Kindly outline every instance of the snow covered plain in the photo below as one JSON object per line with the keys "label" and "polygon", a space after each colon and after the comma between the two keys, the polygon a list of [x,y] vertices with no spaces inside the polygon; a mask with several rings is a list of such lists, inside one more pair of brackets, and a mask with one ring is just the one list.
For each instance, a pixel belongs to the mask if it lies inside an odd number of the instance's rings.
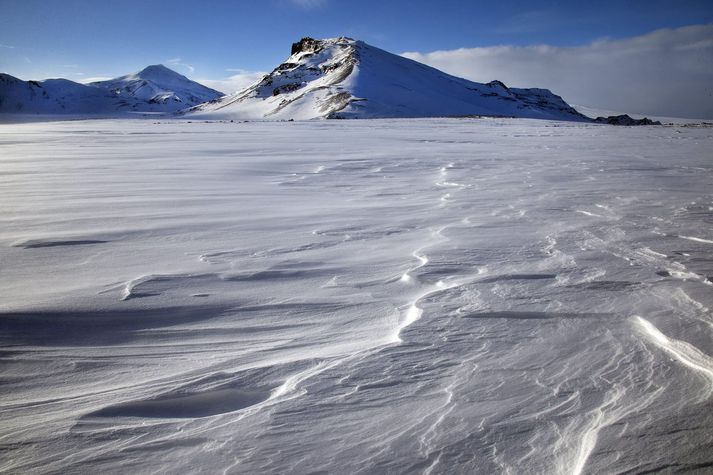
{"label": "snow covered plain", "polygon": [[713,128],[623,127],[508,119],[428,119],[273,123],[94,121],[8,125],[0,127],[0,381],[0,471],[19,473],[233,473],[246,472],[603,473],[685,469],[712,470],[713,442]]}

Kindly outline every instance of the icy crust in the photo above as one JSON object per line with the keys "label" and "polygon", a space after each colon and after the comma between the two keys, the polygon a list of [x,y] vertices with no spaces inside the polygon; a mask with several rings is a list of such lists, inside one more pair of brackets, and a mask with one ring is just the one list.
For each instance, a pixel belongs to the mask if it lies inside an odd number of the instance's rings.
{"label": "icy crust", "polygon": [[323,40],[304,38],[292,46],[291,56],[257,83],[243,91],[208,104],[200,105],[186,112],[212,118],[277,119],[351,118],[403,118],[479,115],[586,121],[590,120],[570,106],[560,97],[545,89],[521,89],[509,88],[499,81],[482,84],[451,76],[438,70],[406,58],[392,54],[351,38],[341,37]]}
{"label": "icy crust", "polygon": [[95,115],[115,115],[130,112],[147,112],[160,113],[173,112],[221,97],[221,93],[194,82],[162,65],[152,65],[139,72],[110,80],[91,83],[87,85],[78,83],[65,79],[49,79],[41,81],[24,81],[6,74],[0,74],[0,113],[25,114],[72,114]]}

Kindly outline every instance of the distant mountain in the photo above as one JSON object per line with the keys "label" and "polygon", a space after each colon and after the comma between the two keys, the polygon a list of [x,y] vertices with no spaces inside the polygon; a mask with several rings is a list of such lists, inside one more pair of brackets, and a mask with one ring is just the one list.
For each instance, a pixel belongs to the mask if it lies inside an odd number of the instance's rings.
{"label": "distant mountain", "polygon": [[620,114],[622,115],[609,116],[607,117],[601,116],[594,119],[594,122],[603,124],[616,125],[630,126],[649,125],[662,125],[660,121],[652,120],[646,117],[639,119],[635,119],[631,117],[627,114]]}
{"label": "distant mountain", "polygon": [[458,116],[477,115],[584,121],[590,120],[570,106],[560,97],[545,89],[525,89],[509,88],[499,81],[482,84],[449,75],[436,69],[349,38],[320,39],[304,38],[292,46],[291,56],[256,84],[238,93],[189,109],[184,113],[214,119],[263,119],[364,118]]}
{"label": "distant mountain", "polygon": [[100,115],[116,115],[145,112],[158,113],[173,112],[221,97],[223,94],[195,82],[161,65],[152,65],[137,73],[124,76],[115,79],[87,84],[81,84],[65,79],[49,79],[41,81],[24,81],[9,75],[0,73],[0,113]]}
{"label": "distant mountain", "polygon": [[108,90],[113,94],[123,99],[130,98],[153,104],[163,104],[166,111],[175,111],[198,104],[210,101],[222,96],[223,94],[193,81],[162,65],[150,65],[138,73],[126,75],[115,79],[88,83],[92,86]]}
{"label": "distant mountain", "polygon": [[107,91],[77,83],[64,79],[50,79],[42,81],[24,81],[9,75],[0,73],[0,113],[43,114],[106,114],[116,112],[119,108],[114,98],[109,96]]}

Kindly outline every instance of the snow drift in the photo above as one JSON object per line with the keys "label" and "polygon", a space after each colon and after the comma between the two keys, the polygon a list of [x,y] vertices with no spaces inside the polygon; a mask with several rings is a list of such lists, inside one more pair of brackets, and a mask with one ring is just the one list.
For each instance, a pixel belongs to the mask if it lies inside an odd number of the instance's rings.
{"label": "snow drift", "polygon": [[616,127],[586,123],[490,118],[480,119],[411,119],[225,122],[114,120],[5,125],[1,127],[0,270],[0,474],[236,473],[551,474],[710,472],[713,449],[713,293],[710,286],[713,273],[713,129],[705,127]]}

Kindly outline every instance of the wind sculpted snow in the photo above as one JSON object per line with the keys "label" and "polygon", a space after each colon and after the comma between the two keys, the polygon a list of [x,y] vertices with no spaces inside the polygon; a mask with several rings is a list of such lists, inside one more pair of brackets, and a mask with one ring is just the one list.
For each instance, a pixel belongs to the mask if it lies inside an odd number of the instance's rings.
{"label": "wind sculpted snow", "polygon": [[712,129],[681,127],[618,128],[585,124],[503,119],[431,119],[276,123],[214,123],[110,121],[8,125],[0,128],[0,204],[0,380],[0,471],[7,473],[286,473],[612,473],[711,469],[713,448],[713,314],[713,198]]}

